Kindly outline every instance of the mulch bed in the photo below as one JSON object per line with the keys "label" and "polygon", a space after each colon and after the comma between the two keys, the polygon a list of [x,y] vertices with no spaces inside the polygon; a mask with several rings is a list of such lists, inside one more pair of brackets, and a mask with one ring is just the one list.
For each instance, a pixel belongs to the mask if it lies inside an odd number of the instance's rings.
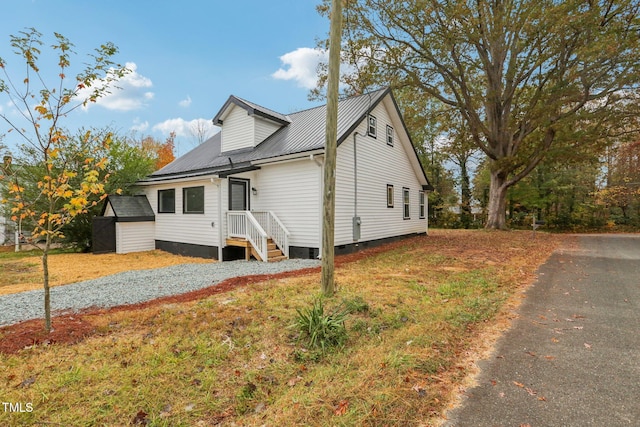
{"label": "mulch bed", "polygon": [[[48,334],[44,332],[43,319],[34,319],[0,328],[0,352],[7,355],[15,354],[24,349],[34,345],[65,344],[75,344],[96,333],[94,326],[85,318],[89,315],[93,316],[108,313],[137,310],[163,304],[188,302],[202,299],[215,294],[224,293],[245,285],[276,279],[296,277],[320,272],[320,267],[316,267],[274,274],[244,276],[227,279],[209,287],[179,295],[164,297],[141,303],[108,308],[89,308],[73,314],[63,313],[52,316],[53,331]],[[403,246],[410,244],[417,240],[425,237],[415,237],[348,254],[335,257],[335,267]]]}

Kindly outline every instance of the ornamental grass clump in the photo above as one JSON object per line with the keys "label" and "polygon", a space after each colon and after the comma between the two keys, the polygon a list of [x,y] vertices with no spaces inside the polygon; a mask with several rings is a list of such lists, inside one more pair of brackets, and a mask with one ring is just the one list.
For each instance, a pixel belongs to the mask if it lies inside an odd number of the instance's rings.
{"label": "ornamental grass clump", "polygon": [[314,301],[312,307],[303,309],[297,309],[296,327],[301,332],[300,339],[306,339],[308,347],[319,350],[324,354],[328,348],[343,346],[347,338],[347,331],[345,326],[345,322],[348,312],[337,308],[328,313],[325,313],[322,297]]}

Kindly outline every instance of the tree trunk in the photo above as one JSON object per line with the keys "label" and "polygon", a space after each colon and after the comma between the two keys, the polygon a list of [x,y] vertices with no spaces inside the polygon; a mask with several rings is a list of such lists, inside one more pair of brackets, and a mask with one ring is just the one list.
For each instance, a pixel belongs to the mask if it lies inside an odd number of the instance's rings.
{"label": "tree trunk", "polygon": [[491,176],[488,209],[488,218],[485,228],[490,229],[498,229],[503,230],[507,229],[506,222],[506,199],[508,186],[507,185],[507,174],[501,171],[492,171]]}
{"label": "tree trunk", "polygon": [[50,295],[49,277],[48,260],[48,254],[50,247],[50,237],[51,236],[47,235],[45,246],[42,257],[43,274],[44,296],[45,322],[45,329],[46,333],[51,333],[51,318]]}
{"label": "tree trunk", "polygon": [[472,197],[470,185],[470,179],[467,167],[467,159],[462,159],[460,163],[461,173],[461,203],[460,218],[463,228],[468,229],[471,223],[471,199]]}

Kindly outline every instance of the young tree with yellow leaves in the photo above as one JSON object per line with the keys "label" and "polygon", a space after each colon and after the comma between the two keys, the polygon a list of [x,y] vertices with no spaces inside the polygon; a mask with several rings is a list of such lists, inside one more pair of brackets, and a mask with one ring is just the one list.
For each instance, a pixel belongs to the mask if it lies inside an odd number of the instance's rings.
{"label": "young tree with yellow leaves", "polygon": [[[74,110],[93,102],[108,93],[111,84],[129,71],[111,60],[118,49],[111,43],[103,44],[91,54],[89,64],[71,80],[65,75],[70,69],[72,56],[76,54],[70,41],[60,34],[54,33],[55,40],[51,47],[57,61],[55,74],[50,69],[45,73],[40,70],[40,59],[41,49],[44,44],[41,33],[32,28],[9,37],[14,52],[26,66],[26,77],[21,81],[15,81],[7,70],[5,58],[0,58],[0,94],[6,95],[18,113],[18,120],[6,112],[0,113],[0,117],[9,125],[8,132],[18,133],[24,143],[19,147],[22,155],[30,166],[23,169],[18,161],[0,171],[0,178],[7,182],[8,196],[2,202],[9,205],[13,220],[32,229],[30,238],[42,251],[45,322],[45,331],[51,332],[51,318],[48,257],[53,242],[62,237],[62,228],[98,201],[89,195],[104,197],[104,180],[100,178],[100,171],[106,168],[107,158],[95,158],[91,152],[70,150],[71,139],[61,123]],[[83,136],[87,141],[98,136],[102,145],[109,146],[111,134],[97,135],[87,132]],[[47,82],[47,76],[56,75],[52,85]],[[81,155],[80,167],[71,168],[78,160]]]}

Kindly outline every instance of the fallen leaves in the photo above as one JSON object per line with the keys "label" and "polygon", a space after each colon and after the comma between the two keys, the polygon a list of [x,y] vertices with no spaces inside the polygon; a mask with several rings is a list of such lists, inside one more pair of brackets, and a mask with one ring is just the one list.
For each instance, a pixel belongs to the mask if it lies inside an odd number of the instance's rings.
{"label": "fallen leaves", "polygon": [[[513,384],[522,389],[526,391],[530,396],[534,396],[534,397],[538,395],[538,392],[529,387],[528,387],[521,383],[513,380]],[[546,398],[544,396],[540,396],[536,398],[540,401],[542,401],[546,402]],[[504,393],[500,393],[500,397],[504,398]]]}
{"label": "fallen leaves", "polygon": [[347,411],[349,405],[349,401],[347,400],[341,400],[334,408],[334,415],[339,416],[344,415]]}
{"label": "fallen leaves", "polygon": [[149,422],[148,417],[147,419],[148,415],[145,411],[141,410],[134,416],[134,417],[131,423],[133,425],[147,425]]}
{"label": "fallen leaves", "polygon": [[294,378],[290,378],[292,379],[288,380],[287,385],[290,387],[294,387],[299,381],[303,380],[303,377],[299,376],[298,376]]}
{"label": "fallen leaves", "polygon": [[426,384],[422,383],[419,383],[412,386],[412,390],[418,393],[419,396],[423,396],[426,395]]}

